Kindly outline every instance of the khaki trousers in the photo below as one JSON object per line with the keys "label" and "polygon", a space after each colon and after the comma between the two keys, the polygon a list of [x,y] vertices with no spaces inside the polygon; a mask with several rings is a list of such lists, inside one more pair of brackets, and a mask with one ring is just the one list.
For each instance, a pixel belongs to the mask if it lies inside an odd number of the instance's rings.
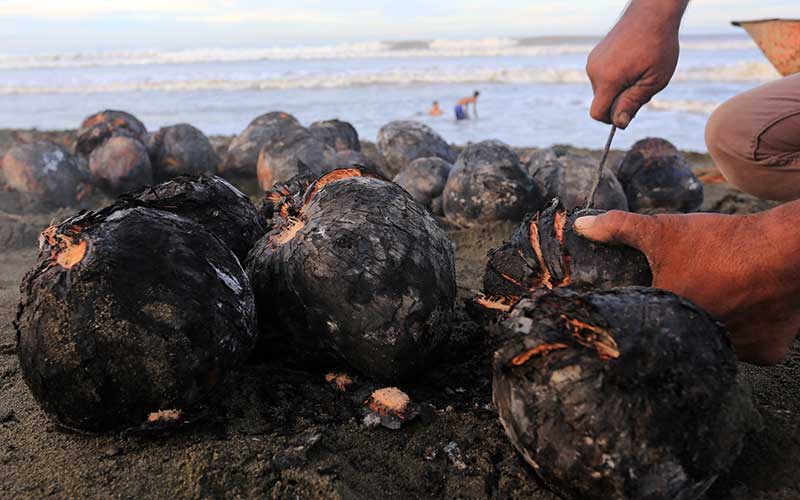
{"label": "khaki trousers", "polygon": [[764,85],[734,97],[723,104],[711,115],[706,130],[706,141],[709,151],[716,165],[728,182],[743,191],[765,199],[781,201],[790,201],[800,198],[800,73]]}

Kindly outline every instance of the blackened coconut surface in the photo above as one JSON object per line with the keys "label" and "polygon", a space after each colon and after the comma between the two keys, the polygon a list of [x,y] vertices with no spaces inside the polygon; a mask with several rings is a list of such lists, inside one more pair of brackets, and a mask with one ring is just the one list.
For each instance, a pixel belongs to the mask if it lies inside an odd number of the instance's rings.
{"label": "blackened coconut surface", "polygon": [[381,167],[371,158],[360,151],[345,150],[337,152],[333,161],[334,167],[337,169],[341,168],[364,167],[377,172],[381,172]]}
{"label": "blackened coconut surface", "polygon": [[456,162],[457,154],[443,138],[430,127],[422,123],[411,121],[393,121],[381,128],[378,134],[377,145],[379,151],[385,160],[387,177],[392,178],[402,171],[405,167],[413,161],[420,158],[437,157],[451,163]]}
{"label": "blackened coconut surface", "polygon": [[146,147],[138,140],[123,136],[114,136],[92,151],[89,160],[89,169],[92,183],[109,195],[115,196],[139,189],[144,186],[152,184],[154,180],[152,166]]}
{"label": "blackened coconut surface", "polygon": [[183,175],[215,174],[221,161],[206,135],[195,127],[189,124],[178,124],[161,128],[158,132],[151,134],[147,145],[153,169],[155,180],[159,182]]}
{"label": "blackened coconut surface", "polygon": [[230,144],[224,161],[219,171],[226,176],[241,177],[255,177],[259,153],[266,142],[296,128],[302,128],[300,122],[293,116],[287,113],[278,111],[267,113],[253,119],[246,129],[239,134]]}
{"label": "blackened coconut surface", "polygon": [[82,159],[71,155],[62,147],[47,141],[40,141],[35,143],[15,145],[2,158],[0,169],[8,187],[25,197],[26,204],[43,208],[56,208],[76,205],[78,197],[88,179],[85,163]]}
{"label": "blackened coconut surface", "polygon": [[433,352],[447,339],[445,326],[451,314],[455,295],[455,276],[452,244],[428,212],[397,185],[352,169],[333,171],[310,185],[305,194],[305,203],[295,218],[289,216],[256,245],[248,259],[248,271],[256,293],[263,335],[288,337],[297,349],[337,355],[355,368],[370,376],[387,381],[419,376],[432,359]]}
{"label": "blackened coconut surface", "polygon": [[90,116],[85,119],[78,130],[74,149],[75,153],[88,157],[93,150],[112,137],[121,136],[135,139],[145,144],[147,140],[147,130],[143,123],[130,113],[116,110],[106,110]]}
{"label": "blackened coconut surface", "polygon": [[220,238],[242,262],[256,242],[266,231],[263,223],[255,207],[247,196],[222,178],[200,176],[198,177],[181,177],[144,189],[125,198],[125,202],[166,211],[185,217],[202,225],[206,230]]}
{"label": "blackened coconut surface", "polygon": [[336,119],[332,120],[320,121],[311,124],[308,128],[312,135],[322,142],[338,151],[344,151],[351,150],[360,152],[361,148],[358,134],[356,130],[350,123]]}
{"label": "blackened coconut surface", "polygon": [[[597,162],[593,159],[567,154],[557,157],[553,157],[544,154],[534,158],[528,163],[528,171],[534,181],[547,199],[558,198],[569,210],[585,206],[587,202],[586,198],[591,190],[598,167]],[[604,169],[595,197],[593,207],[602,210],[628,210],[628,204],[625,193],[615,174],[609,169]]]}
{"label": "blackened coconut surface", "polygon": [[566,499],[700,499],[716,478],[729,468],[741,450],[744,435],[751,427],[754,415],[750,396],[737,385],[737,361],[725,330],[706,313],[667,291],[632,287],[583,294],[562,289],[520,303],[501,326],[506,342],[494,355],[493,397],[504,428],[514,446],[550,487]]}
{"label": "blackened coconut surface", "polygon": [[293,128],[265,142],[258,158],[257,173],[259,184],[262,190],[269,191],[275,183],[285,182],[298,175],[307,175],[318,176],[334,168],[336,152],[330,147],[318,140],[306,128]]}
{"label": "blackened coconut surface", "polygon": [[578,217],[597,214],[601,211],[581,209],[569,212],[555,200],[548,209],[527,217],[507,242],[490,252],[484,277],[484,290],[487,294],[520,297],[538,289],[563,287],[569,285],[597,288],[609,288],[621,286],[649,286],[652,282],[652,274],[646,258],[642,253],[629,247],[601,244],[582,237],[573,230],[573,224]]}
{"label": "blackened coconut surface", "polygon": [[254,301],[248,279],[232,252],[197,223],[167,212],[143,208],[121,208],[113,206],[98,212],[83,213],[45,231],[40,240],[40,253],[34,268],[23,279],[17,317],[18,353],[24,379],[45,411],[62,425],[90,431],[100,431],[140,425],[151,412],[170,409],[190,411],[210,395],[229,370],[248,356],[256,339]]}
{"label": "blackened coconut surface", "polygon": [[394,178],[394,182],[401,186],[418,202],[430,210],[434,199],[442,195],[450,172],[452,168],[451,164],[439,158],[423,158],[413,161]]}
{"label": "blackened coconut surface", "polygon": [[630,149],[623,159],[618,169],[618,176],[627,197],[629,206],[632,211],[649,214],[658,213],[681,212],[686,213],[696,211],[703,203],[703,185],[694,174],[685,158],[672,144],[662,139],[649,138],[638,142]]}
{"label": "blackened coconut surface", "polygon": [[528,213],[541,209],[544,205],[544,199],[528,174],[521,169],[519,157],[510,147],[499,141],[485,141],[468,145],[461,154],[450,174],[443,193],[443,207],[446,217],[460,226],[471,226],[500,221],[519,221]]}

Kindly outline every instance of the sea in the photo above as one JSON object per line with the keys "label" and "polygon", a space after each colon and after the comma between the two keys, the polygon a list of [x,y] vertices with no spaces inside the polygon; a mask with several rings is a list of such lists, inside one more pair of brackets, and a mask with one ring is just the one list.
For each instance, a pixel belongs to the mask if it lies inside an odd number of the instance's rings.
{"label": "sea", "polygon": [[[305,123],[334,118],[352,122],[363,139],[374,141],[381,126],[392,120],[418,120],[429,124],[449,141],[460,144],[495,138],[512,145],[543,147],[558,143],[599,149],[605,141],[609,126],[591,121],[588,112],[593,94],[584,70],[587,55],[599,38],[566,36],[456,40],[377,41],[314,46],[310,45],[234,49],[152,50],[22,54],[0,54],[0,128],[36,128],[44,130],[76,128],[85,116],[103,109],[122,109],[137,115],[151,131],[166,125],[189,122],[209,134],[237,134],[257,115],[276,110],[289,112]],[[614,147],[623,148],[646,136],[664,137],[684,150],[707,151],[703,140],[705,121],[716,106],[736,94],[780,77],[754,44],[744,34],[684,36],[679,66],[672,84],[642,111],[629,128],[617,136]],[[456,123],[453,111],[456,100],[479,89],[478,118]],[[439,101],[446,114],[431,118],[424,113],[433,101]]]}

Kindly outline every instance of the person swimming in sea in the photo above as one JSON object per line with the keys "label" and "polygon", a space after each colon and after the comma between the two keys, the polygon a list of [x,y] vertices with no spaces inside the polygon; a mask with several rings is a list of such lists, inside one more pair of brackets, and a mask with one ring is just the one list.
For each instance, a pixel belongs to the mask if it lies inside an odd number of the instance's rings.
{"label": "person swimming in sea", "polygon": [[473,106],[473,112],[476,119],[478,119],[477,102],[480,92],[476,90],[472,96],[463,98],[458,101],[455,108],[455,112],[456,120],[465,120],[470,118],[468,113],[470,104],[474,105]]}
{"label": "person swimming in sea", "polygon": [[440,116],[444,113],[441,109],[438,101],[434,101],[431,108],[428,112],[429,117],[430,116]]}

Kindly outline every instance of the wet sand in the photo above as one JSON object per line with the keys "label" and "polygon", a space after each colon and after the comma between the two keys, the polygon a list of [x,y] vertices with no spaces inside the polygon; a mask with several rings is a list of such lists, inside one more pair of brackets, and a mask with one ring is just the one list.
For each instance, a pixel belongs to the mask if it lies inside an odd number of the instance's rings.
{"label": "wet sand", "polygon": [[[229,382],[224,399],[193,426],[171,434],[142,434],[131,432],[102,436],[88,436],[59,429],[41,412],[22,381],[15,352],[14,316],[20,279],[35,258],[34,240],[26,242],[23,248],[0,253],[0,498],[268,498],[373,499],[440,498],[553,499],[507,442],[492,406],[485,334],[460,310],[452,326],[453,342],[443,354],[443,360],[420,384],[400,386],[421,406],[421,416],[397,431],[363,425],[362,403],[376,385],[359,379],[342,394],[323,380],[326,372],[340,367],[302,367],[277,358],[265,364],[248,363]],[[800,342],[796,345],[782,365],[769,368],[741,365],[741,381],[751,388],[764,423],[762,430],[749,436],[745,449],[731,472],[717,482],[708,495],[711,499],[800,499]],[[511,223],[449,233],[456,246],[460,303],[479,287],[487,250],[499,244],[515,227]],[[770,206],[720,184],[707,185],[705,209],[741,214]],[[689,159],[698,171],[711,167],[706,156],[693,156]],[[21,215],[16,223],[37,225],[47,218]],[[0,149],[6,136],[0,131]]]}

